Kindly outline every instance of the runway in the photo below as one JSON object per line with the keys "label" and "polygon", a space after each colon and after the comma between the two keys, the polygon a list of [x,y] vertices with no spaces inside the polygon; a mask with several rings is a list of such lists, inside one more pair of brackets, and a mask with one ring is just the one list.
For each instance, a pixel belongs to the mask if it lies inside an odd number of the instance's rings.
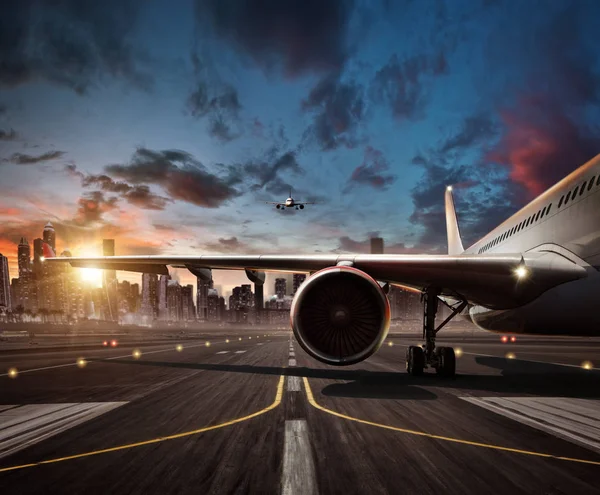
{"label": "runway", "polygon": [[404,372],[406,346],[417,342],[416,336],[391,335],[377,354],[361,364],[340,368],[320,364],[305,354],[289,333],[224,328],[192,339],[123,344],[116,348],[14,350],[0,353],[0,481],[1,493],[255,493],[268,494],[433,493],[506,493],[583,494],[600,493],[600,385],[600,371],[581,369],[583,360],[600,365],[600,339],[519,338],[515,343],[501,343],[498,335],[459,336],[450,333],[439,342],[461,348],[456,379],[443,379],[428,371],[424,377],[410,377]]}

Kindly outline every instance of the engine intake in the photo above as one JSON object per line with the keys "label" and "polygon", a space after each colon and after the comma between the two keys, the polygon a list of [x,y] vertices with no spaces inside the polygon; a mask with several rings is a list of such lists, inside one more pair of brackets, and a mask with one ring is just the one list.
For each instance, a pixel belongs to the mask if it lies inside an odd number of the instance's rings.
{"label": "engine intake", "polygon": [[298,290],[291,307],[291,325],[296,338],[307,353],[322,362],[334,365],[350,365],[366,359],[378,349],[386,338],[390,322],[390,310],[388,300],[378,283],[367,274],[355,268],[344,266],[337,266],[323,269],[313,274]]}

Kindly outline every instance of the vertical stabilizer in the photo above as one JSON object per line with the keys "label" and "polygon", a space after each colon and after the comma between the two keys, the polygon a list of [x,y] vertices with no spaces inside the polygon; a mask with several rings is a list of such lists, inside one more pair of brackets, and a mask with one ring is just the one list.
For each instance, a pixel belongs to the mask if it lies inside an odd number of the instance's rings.
{"label": "vertical stabilizer", "polygon": [[452,192],[452,186],[447,186],[445,193],[445,208],[447,232],[448,244],[448,254],[453,255],[462,254],[464,250],[460,235],[459,227],[454,204]]}

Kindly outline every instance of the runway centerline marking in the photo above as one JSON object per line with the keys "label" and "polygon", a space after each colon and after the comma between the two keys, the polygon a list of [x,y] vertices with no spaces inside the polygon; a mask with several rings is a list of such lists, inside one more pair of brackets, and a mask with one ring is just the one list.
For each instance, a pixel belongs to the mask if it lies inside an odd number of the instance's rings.
{"label": "runway centerline marking", "polygon": [[357,418],[340,413],[324,407],[317,403],[314,398],[308,379],[303,377],[307,398],[309,402],[313,407],[331,415],[355,422],[410,435],[419,436],[442,441],[507,452],[559,460],[600,466],[600,461],[595,461],[584,459],[565,457],[541,452],[531,451],[472,441],[432,434],[421,431],[406,429],[373,422]]}
{"label": "runway centerline marking", "polygon": [[163,442],[180,438],[187,437],[222,428],[249,420],[264,414],[274,409],[280,405],[282,400],[284,384],[284,375],[281,374],[277,387],[274,401],[268,406],[254,413],[219,424],[185,432],[134,443],[93,451],[58,458],[50,459],[33,463],[0,468],[0,473],[38,466],[46,464],[50,464],[92,456],[129,449]]}
{"label": "runway centerline marking", "polygon": [[294,495],[299,494],[312,495],[316,495],[318,492],[316,484],[314,463],[308,433],[308,428],[306,420],[287,420],[285,424],[284,442],[283,465],[281,483],[281,491],[282,495]]}

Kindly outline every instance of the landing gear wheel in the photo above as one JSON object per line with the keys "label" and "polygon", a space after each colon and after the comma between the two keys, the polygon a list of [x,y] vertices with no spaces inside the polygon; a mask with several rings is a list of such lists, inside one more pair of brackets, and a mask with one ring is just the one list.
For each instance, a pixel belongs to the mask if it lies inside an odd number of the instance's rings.
{"label": "landing gear wheel", "polygon": [[437,358],[437,372],[440,376],[447,377],[454,377],[456,369],[456,360],[454,350],[452,347],[439,347],[435,349],[435,353]]}
{"label": "landing gear wheel", "polygon": [[409,374],[413,376],[418,376],[423,374],[423,370],[425,365],[425,359],[424,352],[422,348],[418,346],[408,346],[406,354],[406,369]]}

